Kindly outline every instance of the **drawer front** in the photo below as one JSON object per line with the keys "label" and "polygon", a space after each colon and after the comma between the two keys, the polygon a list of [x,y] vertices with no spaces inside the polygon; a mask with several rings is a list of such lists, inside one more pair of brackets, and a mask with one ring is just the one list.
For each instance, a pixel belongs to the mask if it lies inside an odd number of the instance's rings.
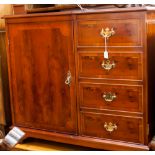
{"label": "drawer front", "polygon": [[114,29],[115,33],[114,35],[110,37],[108,44],[110,46],[142,46],[142,27],[143,25],[141,19],[111,19],[113,20],[108,19],[106,20],[102,19],[100,20],[90,20],[78,21],[77,26],[77,32],[78,36],[77,37],[78,45],[81,46],[104,46],[104,42],[103,38],[100,34],[101,30],[107,28],[111,29],[112,28]]}
{"label": "drawer front", "polygon": [[138,118],[126,117],[114,115],[103,114],[89,113],[81,113],[81,129],[80,134],[84,136],[95,137],[104,138],[108,139],[125,141],[139,143],[144,143],[143,134],[143,122],[142,118]]}
{"label": "drawer front", "polygon": [[[142,80],[142,70],[143,66],[142,61],[142,53],[109,53],[109,60],[111,61],[105,61],[102,53],[94,53],[83,52],[79,53],[78,63],[79,65],[79,75],[80,77],[97,78],[101,78],[120,79],[125,79],[138,80]],[[104,59],[104,64],[103,62]]]}
{"label": "drawer front", "polygon": [[142,112],[142,93],[143,87],[141,86],[132,86],[107,84],[97,83],[99,84],[80,83],[79,91],[80,95],[80,107],[98,109],[103,109],[116,110],[134,112]]}

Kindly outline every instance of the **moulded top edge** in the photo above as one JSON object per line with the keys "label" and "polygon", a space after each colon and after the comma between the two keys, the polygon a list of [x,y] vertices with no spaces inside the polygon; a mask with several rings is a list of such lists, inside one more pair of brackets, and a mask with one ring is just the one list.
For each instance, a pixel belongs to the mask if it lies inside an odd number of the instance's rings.
{"label": "moulded top edge", "polygon": [[8,18],[19,18],[34,17],[49,16],[64,15],[85,14],[100,13],[111,13],[115,12],[113,13],[118,12],[116,13],[123,12],[129,12],[140,11],[155,10],[155,8],[153,7],[131,7],[129,8],[118,8],[102,9],[87,9],[86,11],[78,10],[64,11],[58,12],[38,13],[25,14],[15,15],[6,15],[1,18],[3,18],[7,19]]}

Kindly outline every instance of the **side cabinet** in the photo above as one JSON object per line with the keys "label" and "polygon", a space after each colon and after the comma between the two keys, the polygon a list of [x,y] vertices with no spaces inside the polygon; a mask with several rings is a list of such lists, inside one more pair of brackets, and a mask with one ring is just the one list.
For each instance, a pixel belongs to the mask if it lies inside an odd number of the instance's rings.
{"label": "side cabinet", "polygon": [[[7,55],[8,61],[12,116],[13,121],[11,126],[17,126],[26,132],[26,137],[31,137],[84,146],[107,150],[149,150],[149,144],[155,131],[155,106],[154,102],[155,84],[155,65],[154,61],[155,55],[155,25],[155,11],[151,11],[145,7],[135,8],[131,8],[91,10],[85,12],[79,11],[69,11],[50,13],[15,15],[5,17],[6,21],[7,43]],[[105,35],[109,36],[107,40],[107,49],[109,54],[109,58],[104,58],[105,42]]]}
{"label": "side cabinet", "polygon": [[45,21],[35,22],[33,20],[27,23],[23,22],[10,24],[8,27],[9,34],[9,48],[8,57],[9,61],[10,81],[12,105],[12,109],[13,125],[17,126],[37,129],[41,129],[51,131],[56,131],[62,133],[76,134],[77,132],[76,110],[75,93],[75,76],[74,53],[72,41],[73,39],[73,21],[64,18],[65,22],[58,19],[55,22],[48,20],[48,22]]}

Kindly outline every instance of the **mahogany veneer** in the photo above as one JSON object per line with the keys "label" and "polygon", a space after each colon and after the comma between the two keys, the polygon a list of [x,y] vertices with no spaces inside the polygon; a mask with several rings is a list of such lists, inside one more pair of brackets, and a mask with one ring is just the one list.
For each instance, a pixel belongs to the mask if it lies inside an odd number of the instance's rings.
{"label": "mahogany veneer", "polygon": [[[5,17],[7,30],[7,49],[11,100],[12,116],[13,120],[12,125],[20,127],[27,133],[27,137],[32,137],[91,147],[110,150],[149,150],[148,145],[152,137],[155,124],[154,109],[154,100],[155,76],[154,74],[155,26],[154,22],[155,18],[155,12],[142,7],[140,8],[112,9],[98,10],[89,10],[88,12],[76,11],[70,11],[54,13],[19,15],[9,16]],[[109,70],[104,69],[102,65],[103,60],[106,61],[103,57],[104,46],[104,38],[100,36],[101,29],[106,27],[113,28],[115,32],[108,40],[109,61],[115,64],[113,68]]]}
{"label": "mahogany veneer", "polygon": [[[106,71],[108,70],[103,70],[103,68],[101,66],[103,59],[103,50],[101,51],[92,53],[86,52],[80,52],[79,55],[79,76],[81,77],[100,78],[119,79],[130,80],[142,80],[143,76],[142,75],[142,64],[143,66],[142,59],[142,53],[137,53],[139,52],[132,54],[134,53],[117,53],[109,52],[110,57],[109,60],[114,61],[116,65],[114,66],[116,67],[108,72]],[[126,72],[126,74],[123,73]]]}

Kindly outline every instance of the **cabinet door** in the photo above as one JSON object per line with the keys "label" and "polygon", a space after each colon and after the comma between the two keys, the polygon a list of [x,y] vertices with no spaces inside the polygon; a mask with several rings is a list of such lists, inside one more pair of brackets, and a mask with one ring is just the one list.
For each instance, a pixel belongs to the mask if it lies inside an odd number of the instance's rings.
{"label": "cabinet door", "polygon": [[[73,25],[72,21],[55,21],[57,22],[30,23],[10,24],[8,28],[9,32],[8,36],[10,44],[8,53],[11,93],[12,105],[13,121],[14,125],[34,128],[67,133],[76,133],[77,124],[76,117],[75,89],[75,73],[74,62],[73,39]],[[71,83],[69,86],[65,81],[67,78],[67,73],[71,73]]]}

